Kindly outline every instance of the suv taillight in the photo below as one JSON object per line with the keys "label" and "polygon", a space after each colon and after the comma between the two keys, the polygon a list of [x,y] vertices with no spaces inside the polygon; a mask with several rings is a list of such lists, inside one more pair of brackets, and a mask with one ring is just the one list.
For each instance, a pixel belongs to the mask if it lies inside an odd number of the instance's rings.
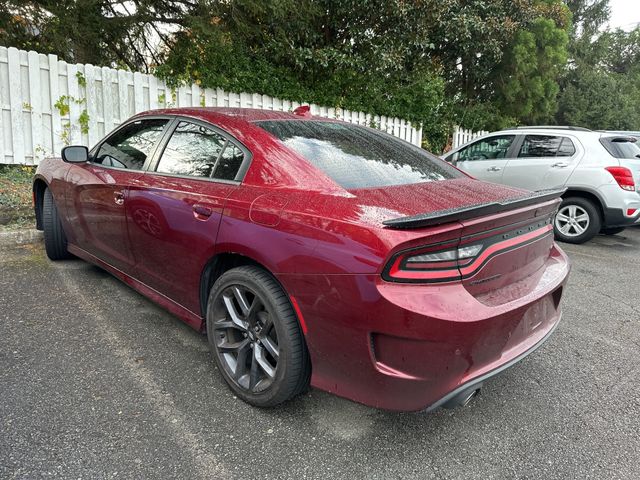
{"label": "suv taillight", "polygon": [[606,167],[605,169],[612,175],[620,187],[625,190],[630,191],[635,191],[635,184],[632,172],[628,168],[624,167]]}

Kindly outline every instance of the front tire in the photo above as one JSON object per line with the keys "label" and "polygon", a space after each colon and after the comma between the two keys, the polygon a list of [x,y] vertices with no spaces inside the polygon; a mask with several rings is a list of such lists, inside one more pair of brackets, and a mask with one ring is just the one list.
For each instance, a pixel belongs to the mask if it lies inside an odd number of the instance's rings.
{"label": "front tire", "polygon": [[571,197],[563,199],[554,221],[554,230],[556,239],[563,242],[577,244],[584,243],[593,238],[601,229],[602,220],[597,206],[590,200],[580,197]]}
{"label": "front tire", "polygon": [[248,403],[260,407],[271,407],[286,401],[304,391],[309,385],[311,366],[305,342],[295,313],[287,296],[277,281],[263,269],[253,266],[243,266],[226,271],[213,285],[208,298],[206,322],[209,344],[217,364],[226,382],[236,395]]}
{"label": "front tire", "polygon": [[49,259],[54,260],[60,260],[72,258],[72,256],[67,249],[67,239],[61,223],[60,218],[51,192],[48,187],[44,192],[42,210],[43,219],[44,241],[46,253]]}

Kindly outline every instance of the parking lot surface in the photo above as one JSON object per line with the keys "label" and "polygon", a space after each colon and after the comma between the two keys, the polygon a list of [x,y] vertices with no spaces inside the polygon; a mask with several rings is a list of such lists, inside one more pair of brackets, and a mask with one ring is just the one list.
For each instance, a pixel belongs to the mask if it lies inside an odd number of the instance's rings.
{"label": "parking lot surface", "polygon": [[617,236],[600,236],[586,245],[563,245],[574,265],[563,302],[564,318],[551,340],[527,359],[485,384],[483,391],[468,407],[425,414],[401,414],[379,411],[314,390],[277,409],[258,410],[233,397],[216,370],[205,338],[95,266],[77,260],[53,263],[45,258],[41,244],[0,248],[0,478],[370,478],[435,478],[439,479],[502,478],[640,478],[640,361],[640,308],[638,282],[640,267],[640,229],[629,229]]}

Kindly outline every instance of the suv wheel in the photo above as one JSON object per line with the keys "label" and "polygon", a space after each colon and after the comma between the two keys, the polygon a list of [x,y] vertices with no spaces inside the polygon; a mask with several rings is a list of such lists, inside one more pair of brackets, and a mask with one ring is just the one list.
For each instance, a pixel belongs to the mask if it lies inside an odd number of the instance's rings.
{"label": "suv wheel", "polygon": [[613,227],[611,228],[603,228],[601,231],[602,234],[609,235],[615,235],[622,232],[627,228],[625,227]]}
{"label": "suv wheel", "polygon": [[600,214],[596,205],[590,200],[580,197],[570,197],[564,199],[560,206],[554,222],[554,230],[556,239],[563,242],[578,244],[584,243],[594,237],[601,229],[601,222]]}

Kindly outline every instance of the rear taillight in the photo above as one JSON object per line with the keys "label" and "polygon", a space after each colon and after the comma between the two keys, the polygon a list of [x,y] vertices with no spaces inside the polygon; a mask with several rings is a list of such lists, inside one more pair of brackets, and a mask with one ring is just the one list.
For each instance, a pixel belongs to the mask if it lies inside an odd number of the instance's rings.
{"label": "rear taillight", "polygon": [[503,232],[490,236],[484,236],[481,241],[467,238],[467,244],[460,246],[458,241],[453,241],[405,250],[394,255],[384,269],[382,275],[385,280],[395,282],[426,283],[433,283],[457,281],[471,277],[482,268],[485,263],[495,256],[506,251],[538,240],[551,234],[553,229],[551,217],[546,217],[532,224],[512,230]]}
{"label": "rear taillight", "polygon": [[427,247],[397,255],[393,260],[385,273],[389,280],[398,281],[421,282],[438,282],[451,281],[460,279],[460,266],[469,264],[484,247],[480,244],[456,248],[451,248],[434,251],[434,247]]}
{"label": "rear taillight", "polygon": [[605,169],[612,175],[620,187],[625,190],[630,191],[635,191],[635,184],[632,172],[628,168],[624,167],[606,167]]}

